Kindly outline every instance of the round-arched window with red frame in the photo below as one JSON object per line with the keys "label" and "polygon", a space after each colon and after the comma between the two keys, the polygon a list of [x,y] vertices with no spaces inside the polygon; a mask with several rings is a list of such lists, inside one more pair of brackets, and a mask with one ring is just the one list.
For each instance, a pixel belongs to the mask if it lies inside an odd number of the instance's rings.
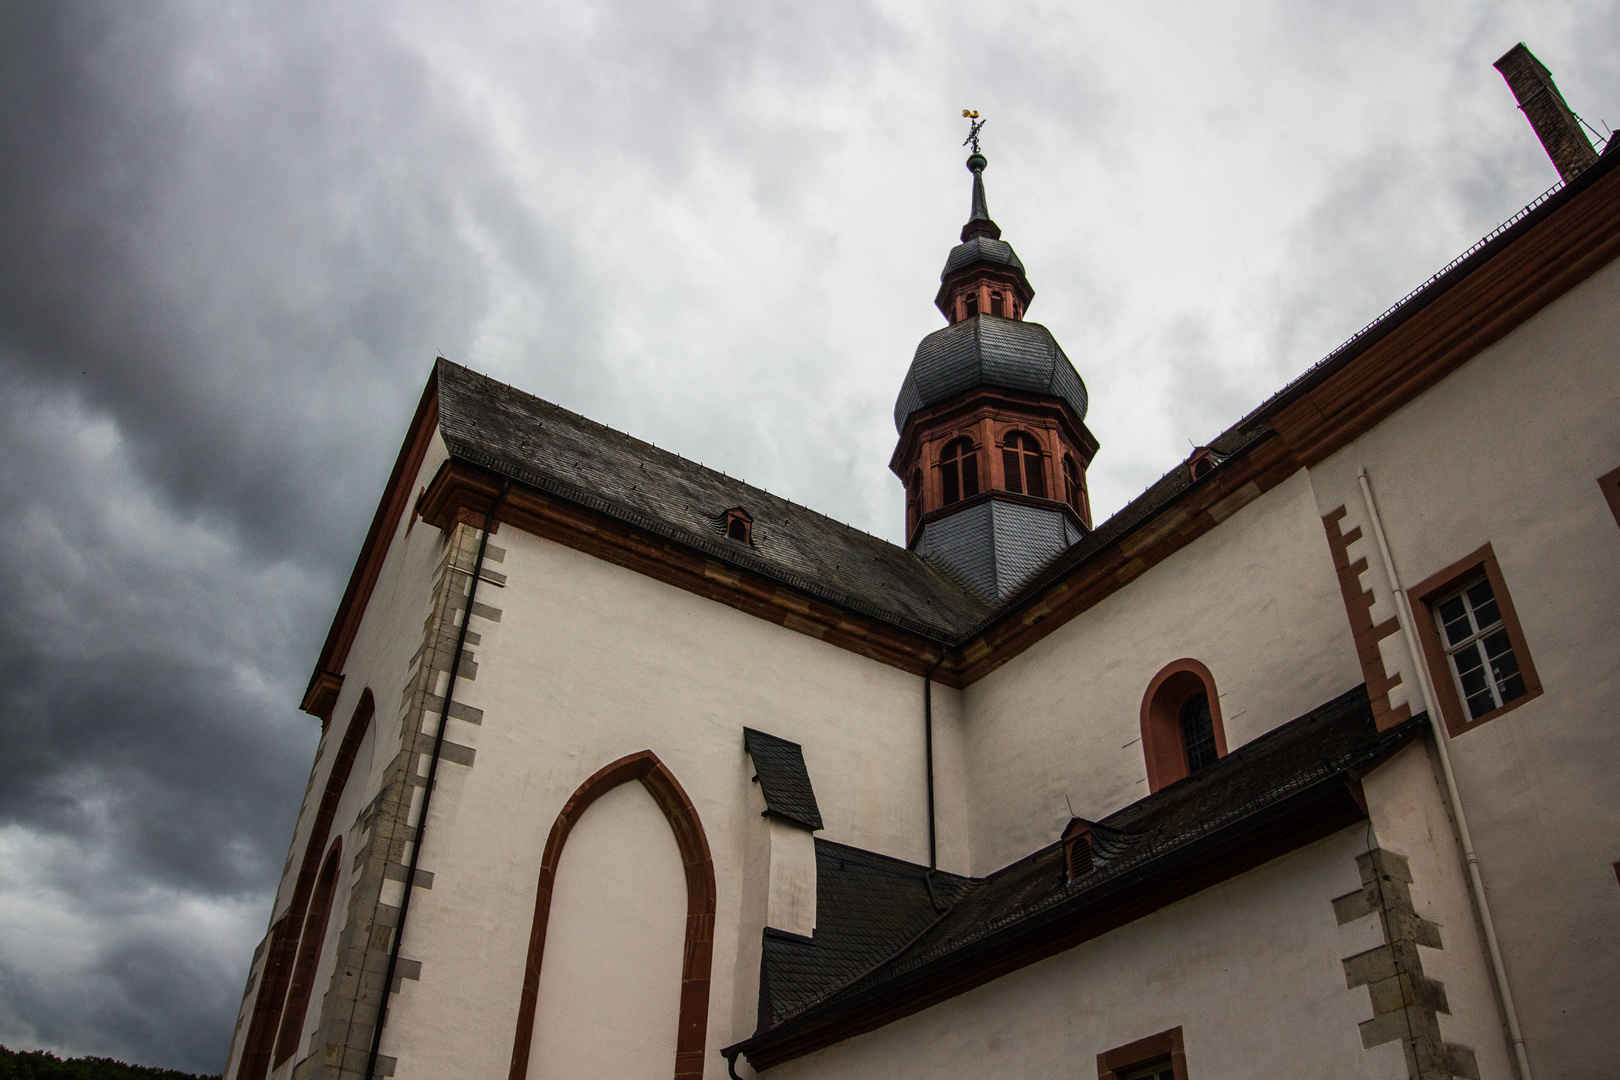
{"label": "round-arched window with red frame", "polygon": [[1047,492],[1041,443],[1031,434],[1016,431],[1007,435],[1003,442],[1002,456],[1005,489],[1015,493],[1025,493],[1038,498],[1045,498]]}

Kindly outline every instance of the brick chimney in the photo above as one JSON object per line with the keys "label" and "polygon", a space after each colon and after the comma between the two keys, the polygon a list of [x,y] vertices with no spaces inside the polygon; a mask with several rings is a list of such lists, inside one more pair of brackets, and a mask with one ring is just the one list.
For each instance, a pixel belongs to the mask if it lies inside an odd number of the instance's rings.
{"label": "brick chimney", "polygon": [[1514,93],[1520,108],[1532,125],[1544,148],[1566,183],[1598,159],[1598,155],[1584,133],[1578,120],[1561,95],[1548,71],[1521,41],[1493,64],[1503,76]]}

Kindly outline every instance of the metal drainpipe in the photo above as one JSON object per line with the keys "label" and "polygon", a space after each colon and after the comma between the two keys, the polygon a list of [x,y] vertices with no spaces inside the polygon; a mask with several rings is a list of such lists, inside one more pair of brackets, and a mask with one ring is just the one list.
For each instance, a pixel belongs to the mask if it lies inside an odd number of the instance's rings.
{"label": "metal drainpipe", "polygon": [[944,660],[944,653],[942,649],[940,656],[924,676],[925,698],[925,751],[927,771],[927,811],[929,854],[929,870],[931,875],[937,868],[937,840],[935,806],[935,787],[931,698],[932,676]]}
{"label": "metal drainpipe", "polygon": [[937,836],[935,806],[935,789],[932,720],[932,676],[945,659],[943,648],[939,657],[924,677],[925,701],[925,751],[927,770],[927,809],[929,852],[929,867],[924,879],[931,905],[936,912],[942,911],[933,883],[934,876],[937,871]]}
{"label": "metal drainpipe", "polygon": [[1479,859],[1475,851],[1449,754],[1449,736],[1444,727],[1425,663],[1413,630],[1413,618],[1410,603],[1398,576],[1372,491],[1366,467],[1361,467],[1358,480],[1385,571],[1394,593],[1398,617],[1428,714],[1430,726],[1438,752],[1451,809],[1457,828],[1470,878],[1471,889],[1479,915],[1494,971],[1499,1000],[1515,1055],[1521,1080],[1533,1080],[1525,1044],[1513,1000],[1481,872]]}
{"label": "metal drainpipe", "polygon": [[411,860],[406,876],[398,920],[381,991],[376,1021],[365,1073],[365,1080],[374,1080],[384,1025],[421,853],[425,838],[428,814],[449,717],[490,534],[496,523],[496,513],[511,487],[508,481],[502,487],[486,518],[468,592],[467,599],[438,724],[424,789],[424,795],[417,822]]}

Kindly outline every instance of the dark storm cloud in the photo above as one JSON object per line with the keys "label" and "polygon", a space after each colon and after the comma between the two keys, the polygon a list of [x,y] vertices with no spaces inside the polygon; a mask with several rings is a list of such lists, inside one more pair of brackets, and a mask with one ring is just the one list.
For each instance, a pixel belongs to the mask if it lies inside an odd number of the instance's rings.
{"label": "dark storm cloud", "polygon": [[[461,346],[488,284],[483,259],[470,254],[454,220],[463,207],[536,250],[544,249],[453,119],[440,117],[419,62],[370,26],[314,4],[303,10],[7,4],[0,13],[0,406],[0,499],[7,508],[0,559],[0,739],[0,829],[32,858],[12,860],[0,921],[0,1038],[212,1071],[222,1058],[252,937],[153,916],[199,903],[262,909],[278,875],[314,738],[311,721],[292,712],[356,542],[434,348]],[[76,946],[43,960],[18,935],[54,931]],[[50,896],[47,917],[29,903]]]}

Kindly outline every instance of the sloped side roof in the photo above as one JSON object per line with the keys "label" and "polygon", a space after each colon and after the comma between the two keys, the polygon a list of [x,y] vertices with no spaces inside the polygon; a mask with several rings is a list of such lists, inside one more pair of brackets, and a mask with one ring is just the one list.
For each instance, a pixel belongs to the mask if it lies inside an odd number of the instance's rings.
{"label": "sloped side roof", "polygon": [[[983,618],[988,606],[917,554],[441,358],[437,367],[440,429],[452,456],[486,467],[508,478],[683,543],[729,563],[764,574],[813,595],[936,639],[945,640]],[[741,506],[753,519],[751,543],[736,542],[724,534],[724,511]]]}
{"label": "sloped side roof", "polygon": [[936,871],[930,884],[927,867],[817,838],[817,925],[813,939],[767,931],[763,947],[760,1022],[762,1031],[816,1003],[832,989],[851,983],[934,924],[972,885],[971,879]]}
{"label": "sloped side roof", "polygon": [[[818,857],[818,925],[814,939],[795,942],[792,952],[767,949],[765,966],[772,985],[771,1022],[737,1047],[753,1061],[758,1051],[765,1066],[774,1063],[772,1041],[783,1041],[858,1004],[869,1010],[988,952],[1025,950],[1031,933],[1056,940],[1062,923],[1100,905],[1133,911],[1135,918],[1153,909],[1131,895],[1194,857],[1276,824],[1279,812],[1376,764],[1418,734],[1428,720],[1422,715],[1384,733],[1376,730],[1365,686],[1360,686],[1233,751],[1206,770],[1168,786],[1105,818],[1101,823],[1123,840],[1095,853],[1092,870],[1070,883],[1061,844],[1057,842],[982,879],[949,879],[937,907],[919,898],[924,870],[881,865],[891,882],[869,867],[882,857],[840,848],[838,870]],[[905,1014],[890,1004],[875,1010],[891,1018]],[[883,927],[883,932],[851,934],[849,927]],[[1036,950],[1026,953],[1026,964],[1047,955]],[[829,931],[824,955],[822,927]]]}
{"label": "sloped side roof", "polygon": [[751,728],[744,728],[745,747],[753,762],[768,812],[814,830],[822,830],[823,824],[802,751],[801,745]]}

